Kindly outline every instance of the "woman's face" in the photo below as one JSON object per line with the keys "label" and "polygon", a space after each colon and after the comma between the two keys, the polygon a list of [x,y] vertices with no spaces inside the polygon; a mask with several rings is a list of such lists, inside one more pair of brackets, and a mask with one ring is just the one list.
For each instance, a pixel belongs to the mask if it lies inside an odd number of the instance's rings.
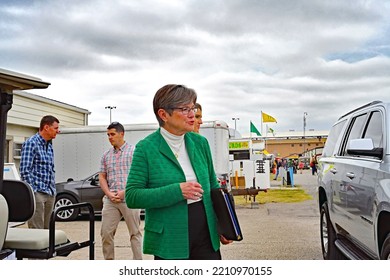
{"label": "woman's face", "polygon": [[194,108],[194,103],[189,103],[172,109],[172,113],[170,114],[163,109],[159,109],[160,118],[164,121],[164,129],[175,135],[182,135],[186,133],[194,130],[195,117]]}
{"label": "woman's face", "polygon": [[201,109],[197,109],[196,113],[195,114],[194,132],[199,133],[200,125],[203,123],[202,118],[202,111]]}

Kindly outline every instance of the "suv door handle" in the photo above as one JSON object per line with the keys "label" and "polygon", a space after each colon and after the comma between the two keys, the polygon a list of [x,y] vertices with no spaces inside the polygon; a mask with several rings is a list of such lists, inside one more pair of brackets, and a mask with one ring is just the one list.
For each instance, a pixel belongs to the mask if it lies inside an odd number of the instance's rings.
{"label": "suv door handle", "polygon": [[330,171],[332,174],[336,174],[337,173],[337,169],[335,168],[331,168]]}
{"label": "suv door handle", "polygon": [[355,178],[355,174],[351,172],[347,172],[346,174],[346,178],[347,177],[352,180],[353,179]]}

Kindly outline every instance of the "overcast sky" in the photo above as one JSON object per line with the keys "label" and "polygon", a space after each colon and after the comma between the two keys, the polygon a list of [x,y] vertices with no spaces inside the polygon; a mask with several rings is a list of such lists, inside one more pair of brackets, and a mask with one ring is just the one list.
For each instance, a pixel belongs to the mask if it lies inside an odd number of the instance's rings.
{"label": "overcast sky", "polygon": [[52,84],[47,89],[30,92],[89,110],[91,114],[89,118],[90,124],[108,124],[110,111],[105,106],[117,106],[112,111],[112,119],[125,123],[144,123],[156,122],[152,107],[153,96],[160,87],[169,83],[183,84],[196,90],[203,109],[204,120],[223,120],[234,129],[234,118],[238,118],[237,129],[243,134],[248,133],[250,120],[261,131],[261,111],[273,116],[279,122],[267,124],[277,132],[292,130],[303,131],[303,113],[308,112],[306,129],[329,130],[336,118],[350,110],[374,100],[390,101],[390,1],[336,0],[332,1],[314,0],[187,0],[145,1],[115,0],[19,1],[2,1],[0,8],[0,68],[32,75]]}

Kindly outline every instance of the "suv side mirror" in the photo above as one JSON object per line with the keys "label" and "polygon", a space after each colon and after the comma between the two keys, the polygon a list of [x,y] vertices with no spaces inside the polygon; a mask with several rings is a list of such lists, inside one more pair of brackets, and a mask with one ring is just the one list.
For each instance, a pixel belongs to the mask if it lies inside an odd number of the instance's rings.
{"label": "suv side mirror", "polygon": [[350,140],[347,150],[348,155],[364,156],[375,157],[381,159],[382,159],[383,155],[383,148],[375,148],[373,142],[371,138],[366,138],[362,139],[354,139]]}

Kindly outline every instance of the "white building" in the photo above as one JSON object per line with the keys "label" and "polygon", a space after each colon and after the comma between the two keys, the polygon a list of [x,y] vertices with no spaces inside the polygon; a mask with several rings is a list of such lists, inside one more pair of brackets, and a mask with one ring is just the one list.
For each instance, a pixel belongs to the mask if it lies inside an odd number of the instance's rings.
{"label": "white building", "polygon": [[60,127],[71,127],[88,125],[88,116],[90,113],[88,110],[50,99],[24,91],[15,90],[13,93],[13,103],[12,107],[8,113],[6,133],[6,144],[4,156],[4,162],[14,163],[19,168],[21,146],[24,141],[38,131],[41,118],[45,115],[52,115],[58,118],[60,122]]}

